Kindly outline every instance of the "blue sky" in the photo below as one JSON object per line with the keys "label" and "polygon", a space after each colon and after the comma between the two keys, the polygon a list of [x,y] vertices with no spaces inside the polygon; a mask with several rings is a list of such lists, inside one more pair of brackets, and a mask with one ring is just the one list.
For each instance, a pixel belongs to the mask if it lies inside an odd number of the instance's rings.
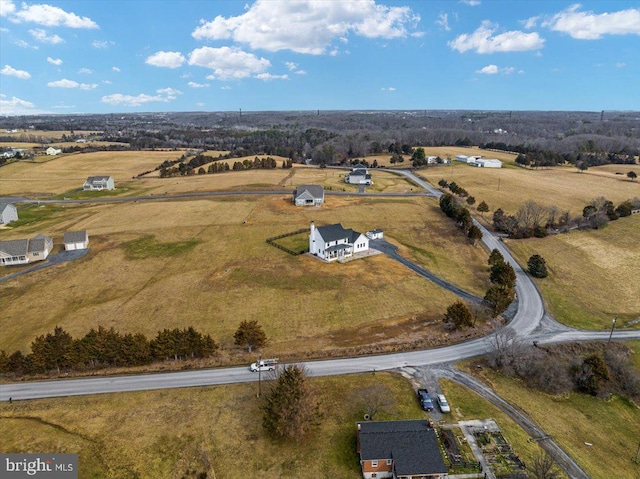
{"label": "blue sky", "polygon": [[269,0],[245,1],[101,0],[28,2],[0,0],[0,115],[174,111],[222,111],[396,109],[571,110],[640,110],[640,1],[586,1],[581,4],[563,1],[481,0],[408,1],[394,0]]}

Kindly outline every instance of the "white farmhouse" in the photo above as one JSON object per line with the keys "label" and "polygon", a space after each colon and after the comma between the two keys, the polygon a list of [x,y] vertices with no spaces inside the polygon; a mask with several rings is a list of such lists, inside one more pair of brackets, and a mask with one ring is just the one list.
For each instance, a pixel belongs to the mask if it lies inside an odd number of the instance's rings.
{"label": "white farmhouse", "polygon": [[371,185],[372,183],[371,175],[365,167],[361,168],[355,168],[350,171],[345,177],[345,182],[349,184],[364,185]]}
{"label": "white farmhouse", "polygon": [[369,239],[365,235],[350,229],[344,229],[341,224],[336,224],[319,227],[316,228],[314,222],[311,222],[309,240],[309,249],[310,253],[326,261],[332,261],[349,257],[356,253],[367,251],[369,250]]}
{"label": "white farmhouse", "polygon": [[114,178],[110,176],[94,176],[92,177],[88,177],[83,186],[83,190],[88,191],[115,190]]}
{"label": "white farmhouse", "polygon": [[48,148],[47,147],[46,154],[51,156],[55,156],[62,153],[62,150],[58,148],[52,146]]}

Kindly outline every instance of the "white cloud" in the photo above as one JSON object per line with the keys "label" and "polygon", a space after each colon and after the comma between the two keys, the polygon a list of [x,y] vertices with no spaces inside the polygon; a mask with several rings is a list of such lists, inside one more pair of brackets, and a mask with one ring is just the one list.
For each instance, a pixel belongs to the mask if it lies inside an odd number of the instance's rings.
{"label": "white cloud", "polygon": [[565,10],[558,13],[543,22],[541,26],[550,28],[552,30],[567,33],[574,39],[591,40],[600,39],[605,35],[622,35],[631,34],[640,35],[640,9],[634,8],[608,13],[596,14],[591,11],[579,11],[582,5],[578,4],[574,4]]}
{"label": "white cloud", "polygon": [[381,88],[382,91],[387,91],[392,92],[396,91],[396,88],[394,87],[383,88],[385,87]]}
{"label": "white cloud", "polygon": [[219,89],[224,90],[231,90],[232,88],[231,86],[227,85],[223,86]]}
{"label": "white cloud", "polygon": [[541,17],[539,16],[534,16],[520,22],[521,23],[523,24],[524,28],[529,29],[536,28],[537,24]]}
{"label": "white cloud", "polygon": [[451,29],[448,22],[448,14],[446,13],[441,13],[435,23],[441,27],[439,28],[441,28],[446,31],[450,31]]}
{"label": "white cloud", "polygon": [[100,49],[105,49],[116,44],[112,41],[100,40],[94,40],[91,44],[93,48]]}
{"label": "white cloud", "polygon": [[211,86],[208,84],[201,84],[191,81],[187,83],[188,86],[192,88],[205,88]]}
{"label": "white cloud", "polygon": [[499,73],[499,69],[497,65],[491,64],[477,70],[476,69],[476,73],[486,74],[490,75],[497,74]]}
{"label": "white cloud", "polygon": [[302,0],[282,2],[274,2],[266,0],[257,0],[242,15],[231,17],[218,16],[208,22],[201,19],[201,25],[192,32],[193,37],[200,40],[232,40],[236,42],[248,44],[251,48],[272,51],[287,50],[308,54],[324,54],[333,41],[345,38],[349,33],[368,38],[403,38],[410,34],[409,30],[416,27],[421,18],[408,7],[399,7],[377,4],[375,0],[343,1],[324,1]]}
{"label": "white cloud", "polygon": [[69,109],[76,108],[76,106],[74,105],[58,105],[53,107],[53,108],[58,109]]}
{"label": "white cloud", "polygon": [[621,68],[622,68],[626,67],[626,63],[622,62],[618,62],[617,64],[616,62],[616,67]]}
{"label": "white cloud", "polygon": [[264,72],[266,73],[261,73],[254,76],[258,79],[265,81],[276,80],[280,79],[283,80],[289,79],[288,75],[284,74],[285,75],[275,75],[268,73]]}
{"label": "white cloud", "polygon": [[271,65],[268,59],[263,58],[259,58],[252,54],[243,51],[238,48],[225,46],[220,48],[204,47],[199,48],[192,51],[189,56],[189,65],[193,65],[205,67],[214,71],[214,74],[207,76],[207,79],[217,79],[224,80],[245,78],[265,72]]}
{"label": "white cloud", "polygon": [[[517,72],[515,67],[504,67],[500,68],[494,64],[490,64],[476,71],[476,73],[490,75],[494,75],[498,74],[509,75]],[[519,69],[518,73],[522,74],[524,71]]]}
{"label": "white cloud", "polygon": [[201,107],[205,106],[205,103],[201,102],[197,102],[196,105],[197,106]]}
{"label": "white cloud", "polygon": [[51,57],[47,57],[47,62],[53,65],[59,66],[64,62],[60,59],[55,59]]}
{"label": "white cloud", "polygon": [[0,74],[4,75],[11,76],[21,79],[26,80],[31,78],[31,76],[27,71],[14,69],[14,68],[8,65],[5,65],[0,72]]}
{"label": "white cloud", "polygon": [[75,81],[67,79],[61,79],[61,80],[49,82],[48,81],[47,86],[57,88],[62,88],[73,89],[78,88],[84,90],[91,90],[95,89],[98,85],[97,84],[93,84],[79,83]]}
{"label": "white cloud", "polygon": [[102,83],[105,84],[110,85],[113,83],[109,80],[103,80]]}
{"label": "white cloud", "polygon": [[83,67],[77,72],[80,74],[92,74],[93,72],[92,70],[85,67]]}
{"label": "white cloud", "polygon": [[297,68],[297,64],[293,62],[284,62],[285,66],[291,71],[295,71]]}
{"label": "white cloud", "polygon": [[16,8],[12,1],[13,0],[0,0],[0,16],[5,17],[5,16],[9,16],[15,12]]}
{"label": "white cloud", "polygon": [[125,95],[118,93],[101,97],[101,102],[113,105],[122,105],[134,107],[153,102],[168,102],[176,99],[178,94],[179,95],[183,93],[181,91],[170,88],[156,90],[157,95],[140,94],[135,96],[129,95]]}
{"label": "white cloud", "polygon": [[294,74],[299,75],[307,75],[307,72],[304,70],[298,70],[294,72]]}
{"label": "white cloud", "polygon": [[180,52],[162,51],[158,51],[147,58],[145,62],[147,64],[159,67],[174,69],[180,67],[186,60],[184,56]]}
{"label": "white cloud", "polygon": [[0,33],[9,33],[10,30],[8,28],[0,27]]}
{"label": "white cloud", "polygon": [[0,93],[0,115],[6,116],[31,114],[46,113],[38,110],[34,110],[35,105],[28,101],[22,100],[16,97],[12,97],[8,100],[6,95]]}
{"label": "white cloud", "polygon": [[21,39],[14,41],[14,44],[20,47],[25,48],[31,48],[37,50],[39,49],[39,47],[35,45],[31,45],[25,41]]}
{"label": "white cloud", "polygon": [[481,4],[481,1],[479,0],[460,0],[460,4],[461,3],[471,6],[477,6]]}
{"label": "white cloud", "polygon": [[41,29],[30,29],[29,32],[36,40],[43,43],[56,44],[62,43],[65,41],[61,37],[56,34],[49,36],[45,30]]}
{"label": "white cloud", "polygon": [[[15,12],[15,5],[13,11],[9,13],[11,20],[17,23],[24,22],[30,22],[49,27],[64,27],[84,29],[96,29],[100,27],[88,17],[81,17],[73,13],[67,12],[60,8],[45,4],[33,5],[28,5],[22,2],[21,10]],[[12,2],[2,2],[6,4]]]}
{"label": "white cloud", "polygon": [[120,72],[121,71],[120,68],[116,67],[118,66],[113,66],[112,69],[112,71],[116,72]]}
{"label": "white cloud", "polygon": [[521,31],[509,31],[493,36],[498,27],[497,25],[485,20],[477,30],[471,34],[464,34],[460,35],[448,43],[451,48],[462,53],[470,50],[474,50],[480,54],[500,52],[507,52],[537,50],[543,48],[545,40],[540,37],[537,32],[529,33],[525,33]]}

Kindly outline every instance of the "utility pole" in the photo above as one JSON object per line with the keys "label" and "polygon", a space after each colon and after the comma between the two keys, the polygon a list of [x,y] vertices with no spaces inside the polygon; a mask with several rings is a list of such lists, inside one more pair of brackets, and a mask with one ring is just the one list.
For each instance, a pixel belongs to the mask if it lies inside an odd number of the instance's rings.
{"label": "utility pole", "polygon": [[640,442],[639,440],[638,447],[635,457],[631,460],[637,464],[640,464],[639,460],[640,456]]}
{"label": "utility pole", "polygon": [[259,385],[258,398],[261,397],[261,367],[262,357],[263,356],[259,355],[258,362],[257,367],[258,365],[258,374],[259,382],[258,380]]}
{"label": "utility pole", "polygon": [[617,315],[616,318],[615,316],[612,322],[612,325],[610,335],[608,340],[607,345],[609,344],[612,338],[613,333],[616,323],[617,319]]}

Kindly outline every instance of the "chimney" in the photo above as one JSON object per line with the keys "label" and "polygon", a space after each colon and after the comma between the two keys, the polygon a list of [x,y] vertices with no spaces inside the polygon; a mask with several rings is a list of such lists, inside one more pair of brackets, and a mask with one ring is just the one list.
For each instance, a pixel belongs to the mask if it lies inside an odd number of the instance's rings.
{"label": "chimney", "polygon": [[311,221],[310,228],[310,235],[313,236],[315,228],[315,226],[314,221]]}

